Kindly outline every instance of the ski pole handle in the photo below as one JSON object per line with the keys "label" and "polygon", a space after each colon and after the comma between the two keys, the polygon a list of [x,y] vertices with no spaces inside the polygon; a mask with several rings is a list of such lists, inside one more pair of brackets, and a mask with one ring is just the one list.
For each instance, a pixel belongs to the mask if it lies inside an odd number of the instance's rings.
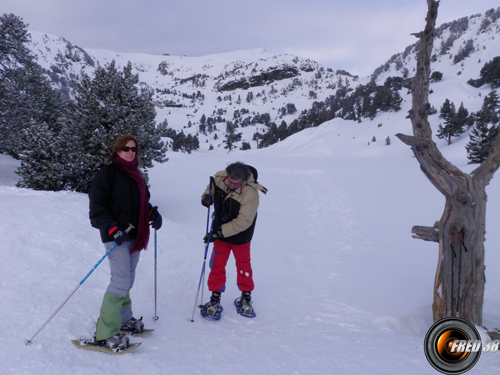
{"label": "ski pole handle", "polygon": [[[81,280],[80,285],[84,283],[86,280],[101,263],[114,248],[116,247],[117,243],[115,242],[112,246],[99,261],[89,272],[85,277]],[[133,229],[136,228],[131,224],[129,222],[129,225],[125,232],[128,233]]]}
{"label": "ski pole handle", "polygon": [[[152,210],[150,211],[149,216],[150,217],[152,213],[156,212],[158,215],[158,206],[153,206]],[[151,220],[150,218],[149,220]],[[151,223],[150,224],[151,226]]]}

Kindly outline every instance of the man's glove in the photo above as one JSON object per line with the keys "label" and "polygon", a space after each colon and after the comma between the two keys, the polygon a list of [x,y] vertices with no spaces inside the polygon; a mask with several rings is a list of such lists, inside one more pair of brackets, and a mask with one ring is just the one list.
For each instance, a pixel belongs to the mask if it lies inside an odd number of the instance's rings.
{"label": "man's glove", "polygon": [[203,196],[201,203],[204,206],[208,208],[211,204],[211,203],[210,199],[208,195],[204,195],[206,196]]}
{"label": "man's glove", "polygon": [[161,228],[162,224],[162,217],[159,213],[156,206],[150,211],[149,216],[149,220],[151,223],[152,228],[156,229],[154,230],[158,230]]}
{"label": "man's glove", "polygon": [[127,232],[118,226],[118,224],[115,220],[108,228],[108,233],[114,240],[118,245],[120,245],[125,242],[130,240],[130,238]]}
{"label": "man's glove", "polygon": [[[222,239],[223,237],[223,236],[220,230],[216,232],[212,232],[211,235],[210,241],[211,243],[219,239]],[[208,233],[204,236],[203,240],[205,244],[206,243],[208,242],[209,233]]]}

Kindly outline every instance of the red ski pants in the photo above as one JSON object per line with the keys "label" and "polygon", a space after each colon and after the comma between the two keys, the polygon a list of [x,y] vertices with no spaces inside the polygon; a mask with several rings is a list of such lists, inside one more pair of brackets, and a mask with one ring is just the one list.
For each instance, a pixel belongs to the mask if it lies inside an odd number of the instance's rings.
{"label": "red ski pants", "polygon": [[250,242],[240,245],[231,244],[220,240],[214,241],[214,246],[210,262],[210,266],[211,270],[208,279],[208,287],[210,291],[221,292],[225,292],[226,276],[226,272],[225,268],[232,249],[235,260],[237,271],[237,284],[241,292],[242,291],[253,291],[254,287],[253,276],[251,265],[250,248]]}

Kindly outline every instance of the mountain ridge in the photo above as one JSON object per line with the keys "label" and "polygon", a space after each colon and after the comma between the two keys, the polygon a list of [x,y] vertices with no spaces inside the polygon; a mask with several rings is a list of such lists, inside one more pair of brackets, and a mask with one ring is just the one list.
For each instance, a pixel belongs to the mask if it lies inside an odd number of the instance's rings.
{"label": "mountain ridge", "polygon": [[[312,109],[315,102],[320,103],[337,93],[339,89],[345,90],[347,96],[359,86],[371,82],[381,85],[390,77],[412,78],[415,67],[415,57],[419,41],[409,46],[402,52],[393,55],[386,63],[375,69],[370,76],[361,78],[346,71],[327,68],[313,60],[287,54],[273,54],[262,49],[242,50],[196,57],[123,53],[102,50],[82,49],[62,37],[31,31],[32,40],[29,47],[53,83],[69,96],[74,95],[74,88],[83,73],[91,76],[97,67],[104,66],[114,60],[118,68],[122,68],[129,60],[142,85],[146,84],[155,91],[154,100],[158,123],[167,120],[170,128],[200,137],[200,150],[207,150],[223,146],[228,121],[240,131],[247,126],[237,146],[245,142],[254,145],[256,134],[262,135],[269,131],[271,124],[288,126],[302,114]],[[500,7],[444,24],[437,28],[431,70],[444,73],[445,78],[465,82],[470,79],[477,79],[482,65],[494,57],[500,49]],[[214,129],[211,134],[201,130],[199,126],[202,116],[213,119]],[[410,91],[402,87],[398,91],[404,101],[409,99]],[[461,101],[464,95],[460,94],[451,100]],[[464,92],[475,92],[464,85]],[[320,125],[314,122],[305,127]]]}

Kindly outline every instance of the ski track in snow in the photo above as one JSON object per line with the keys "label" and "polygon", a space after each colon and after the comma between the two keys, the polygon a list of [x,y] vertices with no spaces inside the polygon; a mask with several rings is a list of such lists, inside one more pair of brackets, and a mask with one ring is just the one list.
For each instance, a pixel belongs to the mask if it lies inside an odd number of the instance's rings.
{"label": "ski track in snow", "polygon": [[320,245],[320,250],[330,250],[329,254],[338,254],[347,251],[352,247],[348,244],[355,234],[354,222],[351,215],[351,211],[346,201],[346,195],[344,191],[334,183],[333,179],[324,176],[324,173],[315,173],[307,177],[301,176],[301,182],[306,192],[306,200],[307,207],[303,207],[310,213],[306,215],[308,223],[306,227],[311,237],[316,238]]}

